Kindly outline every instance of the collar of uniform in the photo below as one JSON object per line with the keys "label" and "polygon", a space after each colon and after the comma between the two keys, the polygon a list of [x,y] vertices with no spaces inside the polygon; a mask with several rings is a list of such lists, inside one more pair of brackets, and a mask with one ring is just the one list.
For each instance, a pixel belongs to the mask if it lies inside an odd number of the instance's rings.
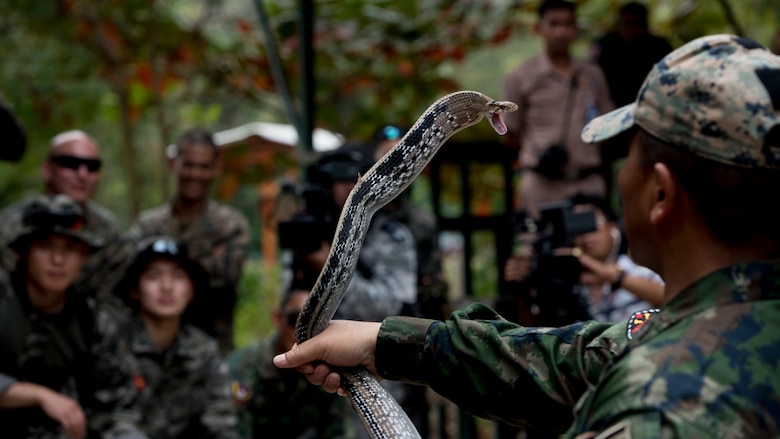
{"label": "collar of uniform", "polygon": [[732,303],[752,302],[765,300],[780,299],[780,260],[767,260],[750,262],[726,267],[716,270],[694,282],[669,301],[659,313],[655,314],[636,336],[631,340],[635,343],[654,335],[680,321],[703,312]]}
{"label": "collar of uniform", "polygon": [[188,325],[182,324],[172,344],[169,349],[163,349],[155,345],[146,329],[140,316],[136,316],[130,323],[128,333],[131,339],[131,348],[134,353],[141,354],[163,353],[167,351],[178,357],[187,357],[192,356],[192,349],[189,349],[186,345]]}
{"label": "collar of uniform", "polygon": [[559,72],[554,66],[548,55],[544,51],[538,55],[539,59],[539,71],[545,75],[554,76],[563,80],[568,80],[575,75],[579,74],[583,70],[584,61],[572,57],[570,59],[570,75],[568,78],[563,76]]}

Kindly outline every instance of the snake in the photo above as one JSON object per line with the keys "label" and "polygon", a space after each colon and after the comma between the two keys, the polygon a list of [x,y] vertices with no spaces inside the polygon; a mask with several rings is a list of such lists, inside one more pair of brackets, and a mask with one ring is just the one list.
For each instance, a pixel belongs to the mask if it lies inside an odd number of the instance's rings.
{"label": "snake", "polygon": [[[364,175],[360,175],[341,212],[328,256],[322,269],[297,320],[295,329],[296,341],[300,344],[322,332],[329,324],[345,294],[357,263],[359,254],[372,217],[378,210],[403,192],[422,171],[445,142],[454,134],[487,118],[495,131],[501,136],[508,132],[500,114],[518,110],[514,102],[494,100],[477,91],[457,91],[441,97],[428,107],[396,145],[374,164]],[[421,438],[414,425],[394,398],[382,387],[374,376],[363,368],[339,368],[342,386],[372,439],[409,438]]]}

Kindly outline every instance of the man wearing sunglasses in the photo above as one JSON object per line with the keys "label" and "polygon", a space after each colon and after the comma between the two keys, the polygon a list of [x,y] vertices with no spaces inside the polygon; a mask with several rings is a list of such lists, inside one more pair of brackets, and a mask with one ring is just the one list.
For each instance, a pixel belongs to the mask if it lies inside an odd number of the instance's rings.
{"label": "man wearing sunglasses", "polygon": [[[50,143],[48,155],[41,165],[41,173],[44,184],[44,194],[52,195],[61,194],[67,195],[80,205],[85,214],[85,228],[108,243],[115,243],[121,231],[117,220],[109,210],[92,200],[100,178],[101,161],[98,146],[95,140],[85,132],[78,130],[70,130],[54,136]],[[90,255],[82,268],[81,274],[76,285],[77,289],[90,295],[95,295],[100,285],[106,284],[101,274],[107,272],[102,269],[107,257],[113,250],[113,245],[107,245],[102,249]],[[33,200],[29,198],[5,208],[0,214],[0,222],[3,226],[0,236],[0,241],[5,243],[20,230],[22,210]],[[0,251],[0,268],[12,271],[17,261],[12,252],[2,247]]]}

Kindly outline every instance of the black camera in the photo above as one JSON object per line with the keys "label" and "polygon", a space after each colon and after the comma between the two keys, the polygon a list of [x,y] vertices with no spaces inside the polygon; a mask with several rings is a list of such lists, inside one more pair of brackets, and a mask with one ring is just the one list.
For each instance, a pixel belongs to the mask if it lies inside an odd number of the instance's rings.
{"label": "black camera", "polygon": [[324,241],[331,242],[340,213],[338,207],[334,203],[332,192],[333,184],[337,182],[356,182],[361,174],[365,173],[372,163],[367,152],[357,147],[349,147],[325,157],[306,169],[308,184],[303,187],[298,195],[303,208],[289,221],[279,223],[278,228],[279,241],[280,247],[292,250],[300,254],[310,253],[319,249]]}
{"label": "black camera", "polygon": [[573,246],[572,240],[576,236],[597,230],[596,214],[593,210],[574,212],[571,200],[545,205],[540,210],[540,219],[533,219],[524,212],[516,212],[514,218],[514,230],[516,235],[533,235],[533,255],[531,259],[531,272],[524,282],[520,292],[534,316],[534,325],[556,327],[591,318],[587,306],[574,292],[583,268],[575,256],[557,254],[556,250]]}
{"label": "black camera", "polygon": [[545,176],[550,179],[558,180],[564,178],[564,168],[568,161],[568,153],[564,145],[560,144],[553,144],[545,149],[539,157],[537,165],[534,169],[537,173]]}
{"label": "black camera", "polygon": [[298,194],[303,208],[289,220],[278,224],[278,230],[279,244],[281,248],[289,249],[299,253],[308,253],[318,250],[321,246],[323,241],[330,241],[335,231],[335,221],[333,217],[331,205],[332,204],[330,190],[318,185],[305,185]]}

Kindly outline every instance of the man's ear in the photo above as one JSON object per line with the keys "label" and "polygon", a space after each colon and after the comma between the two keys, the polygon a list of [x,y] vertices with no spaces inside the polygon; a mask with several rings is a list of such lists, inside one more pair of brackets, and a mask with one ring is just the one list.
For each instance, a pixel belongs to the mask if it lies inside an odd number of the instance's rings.
{"label": "man's ear", "polygon": [[52,178],[52,171],[51,166],[52,166],[51,162],[47,159],[41,163],[40,171],[43,181],[46,183],[50,182]]}
{"label": "man's ear", "polygon": [[679,194],[678,183],[665,163],[654,163],[653,170],[651,177],[653,196],[653,203],[650,214],[650,219],[653,224],[657,224],[667,218],[671,215],[676,204],[679,203]]}

